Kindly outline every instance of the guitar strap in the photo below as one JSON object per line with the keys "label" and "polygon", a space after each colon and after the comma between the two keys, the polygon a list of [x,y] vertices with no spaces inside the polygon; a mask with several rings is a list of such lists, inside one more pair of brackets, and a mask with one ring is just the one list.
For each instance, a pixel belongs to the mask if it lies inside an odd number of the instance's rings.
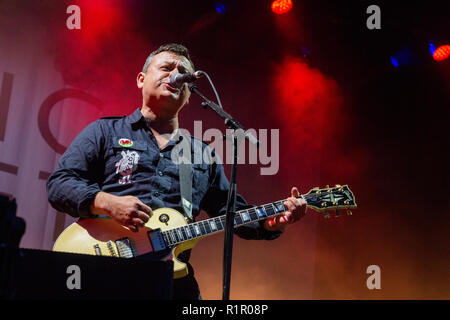
{"label": "guitar strap", "polygon": [[193,177],[192,160],[191,144],[188,137],[184,136],[180,136],[180,144],[183,144],[179,156],[181,156],[181,160],[179,157],[179,169],[180,189],[182,206],[184,211],[184,215],[188,218],[190,222],[194,221],[192,214],[192,185]]}

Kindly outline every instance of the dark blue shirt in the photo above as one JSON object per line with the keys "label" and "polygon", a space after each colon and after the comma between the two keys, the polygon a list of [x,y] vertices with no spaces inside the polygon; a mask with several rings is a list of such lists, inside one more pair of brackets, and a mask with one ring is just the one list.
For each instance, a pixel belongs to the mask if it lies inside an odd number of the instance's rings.
{"label": "dark blue shirt", "polygon": [[[98,192],[102,191],[119,196],[133,195],[153,209],[167,207],[175,209],[182,213],[178,165],[172,161],[171,152],[182,139],[172,139],[162,151],[139,108],[134,113],[127,117],[112,117],[99,119],[86,127],[74,140],[60,159],[56,169],[46,182],[49,201],[54,208],[75,217],[91,217],[90,206]],[[192,205],[194,218],[204,209],[210,217],[225,214],[229,182],[220,163],[195,162],[192,166],[193,172]],[[244,239],[276,239],[280,232],[270,232],[262,227],[262,222],[256,222],[235,229],[235,233]],[[189,136],[192,141],[192,154],[199,151],[194,149],[200,146],[202,153],[214,158],[214,151],[207,145]],[[244,198],[238,194],[236,209],[249,207]]]}

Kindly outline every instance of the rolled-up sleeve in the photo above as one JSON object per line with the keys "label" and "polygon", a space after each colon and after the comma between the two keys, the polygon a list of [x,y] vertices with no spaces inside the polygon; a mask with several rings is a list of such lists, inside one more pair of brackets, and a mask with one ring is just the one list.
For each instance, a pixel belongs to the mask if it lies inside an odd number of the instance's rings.
{"label": "rolled-up sleeve", "polygon": [[101,153],[104,138],[99,121],[97,121],[87,126],[74,140],[60,159],[56,169],[49,178],[46,185],[47,189],[48,199],[53,208],[59,211],[64,212],[74,217],[91,217],[90,206],[96,195],[100,190],[97,178],[101,171],[98,160]]}
{"label": "rolled-up sleeve", "polygon": [[[224,169],[222,165],[214,162],[212,165],[210,184],[208,191],[200,204],[200,208],[206,211],[211,216],[216,216],[226,214],[226,205],[228,194],[229,182],[224,172]],[[261,221],[249,223],[243,226],[238,227],[234,229],[234,233],[241,238],[251,240],[272,240],[278,238],[282,232],[276,231],[268,231],[263,227],[265,219]],[[252,207],[246,201],[241,195],[237,194],[236,199],[236,211]]]}

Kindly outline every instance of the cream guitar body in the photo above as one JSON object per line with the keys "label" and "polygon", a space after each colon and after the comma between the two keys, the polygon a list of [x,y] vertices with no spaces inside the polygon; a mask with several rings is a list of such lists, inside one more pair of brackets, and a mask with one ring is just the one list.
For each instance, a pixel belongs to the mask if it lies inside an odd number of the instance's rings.
{"label": "cream guitar body", "polygon": [[[190,223],[188,224],[181,213],[171,208],[161,208],[154,211],[146,225],[137,232],[133,232],[110,218],[102,218],[82,219],[66,228],[60,235],[54,245],[53,250],[58,251],[103,256],[111,256],[121,258],[132,258],[146,254],[153,255],[159,259],[174,259],[174,278],[180,278],[188,274],[187,265],[176,258],[185,250],[193,248],[198,241],[205,236],[224,231],[226,219],[225,215]],[[309,208],[319,212],[323,212],[328,216],[327,210],[336,210],[336,217],[339,209],[346,209],[357,208],[354,196],[348,186],[339,186],[323,189],[315,188],[311,190],[307,194],[297,197],[305,199]],[[285,199],[275,202],[243,210],[236,211],[233,227],[238,227],[281,214],[289,209],[284,204]]]}
{"label": "cream guitar body", "polygon": [[[187,226],[184,216],[176,210],[169,208],[161,208],[154,211],[152,216],[143,228],[140,228],[138,232],[133,232],[113,220],[108,218],[82,219],[72,224],[63,231],[57,239],[53,247],[53,251],[67,252],[84,254],[108,256],[121,257],[129,258],[157,251],[153,247],[151,240],[152,230],[158,230],[165,231],[171,229],[175,229],[179,227]],[[178,255],[184,251],[193,248],[200,239],[200,236],[183,242],[174,247],[169,247],[165,248],[168,254],[166,259],[172,258],[174,262],[174,278],[179,278],[187,275],[187,265],[177,259]],[[158,251],[165,251],[160,247]]]}

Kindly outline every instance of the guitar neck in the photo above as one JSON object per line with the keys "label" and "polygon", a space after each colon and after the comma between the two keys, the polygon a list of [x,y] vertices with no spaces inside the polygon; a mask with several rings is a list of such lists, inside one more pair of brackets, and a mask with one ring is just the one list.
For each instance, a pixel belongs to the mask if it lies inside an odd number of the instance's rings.
{"label": "guitar neck", "polygon": [[[226,222],[226,215],[222,215],[217,217],[211,218],[196,222],[191,223],[187,225],[163,231],[162,233],[167,245],[174,246],[182,242],[206,236],[224,231]],[[238,227],[274,216],[275,216],[289,209],[284,204],[285,200],[281,200],[275,202],[242,210],[237,211],[234,218],[234,228]],[[304,198],[308,202],[308,195],[302,195],[297,198]]]}

